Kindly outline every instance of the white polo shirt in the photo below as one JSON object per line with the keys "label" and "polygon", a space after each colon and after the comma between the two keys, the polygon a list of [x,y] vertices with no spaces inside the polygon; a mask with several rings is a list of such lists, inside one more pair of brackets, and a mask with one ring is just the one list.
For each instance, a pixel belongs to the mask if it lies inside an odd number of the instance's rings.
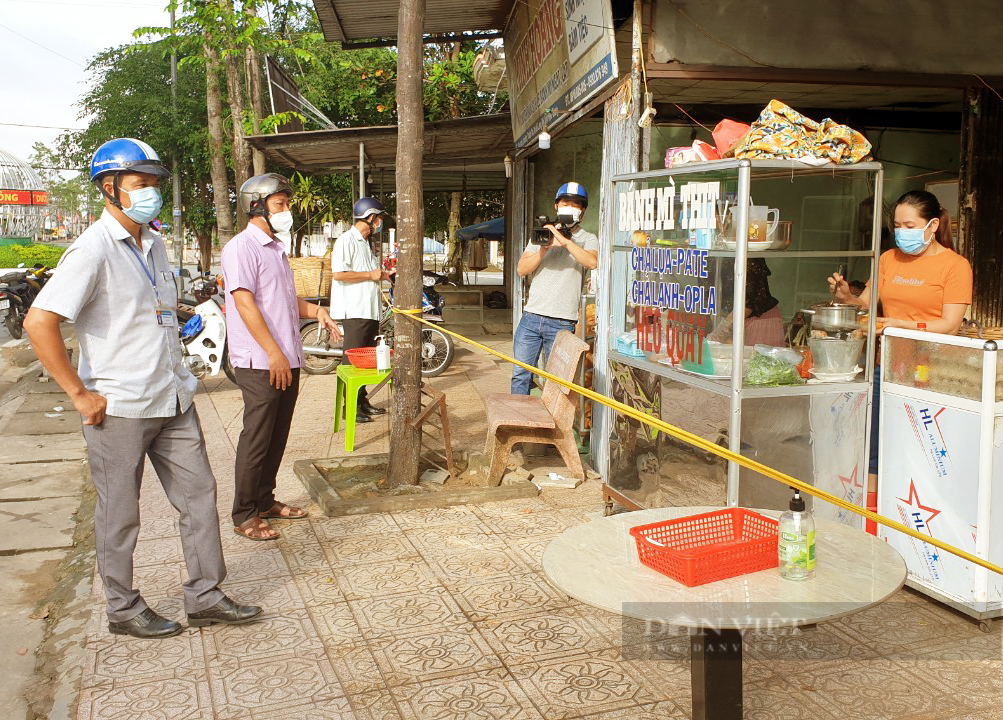
{"label": "white polo shirt", "polygon": [[[183,413],[192,404],[198,381],[183,364],[176,313],[177,293],[165,249],[159,235],[145,226],[141,237],[142,253],[136,246],[128,232],[106,209],[99,219],[77,238],[62,256],[53,275],[34,302],[35,306],[74,321],[80,352],[78,373],[86,388],[107,398],[107,415],[126,418],[173,417],[179,406]],[[158,293],[161,307],[173,308],[175,312],[158,324],[157,305]]]}
{"label": "white polo shirt", "polygon": [[[344,282],[332,280],[330,311],[333,319],[362,319],[381,320],[380,283],[372,281]],[[357,228],[353,226],[335,241],[331,257],[332,272],[371,272],[379,267],[377,259],[372,252],[368,243]]]}

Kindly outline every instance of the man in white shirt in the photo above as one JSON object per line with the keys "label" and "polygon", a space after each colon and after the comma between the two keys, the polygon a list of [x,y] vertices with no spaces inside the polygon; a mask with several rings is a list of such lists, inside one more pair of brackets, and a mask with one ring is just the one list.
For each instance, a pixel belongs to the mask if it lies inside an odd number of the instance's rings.
{"label": "man in white shirt", "polygon": [[[257,620],[262,608],[236,604],[218,588],[226,576],[216,506],[216,486],[193,401],[197,382],[182,360],[176,314],[177,296],[163,241],[149,226],[162,208],[159,179],[169,175],[156,152],[144,142],[121,137],[101,145],[91,162],[91,177],[105,197],[105,212],[64,253],[51,280],[43,287],[24,323],[37,357],[71,399],[82,418],[91,475],[98,496],[94,522],[97,559],[106,597],[110,633],[149,639],[179,635],[182,626],[155,613],[133,586],[133,556],[140,528],[139,496],[145,461],[148,456],[171,503],[180,512],[180,532],[188,576],[183,588],[189,625],[240,624]],[[59,326],[66,319],[73,321],[81,352],[78,371],[68,361]]]}
{"label": "man in white shirt", "polygon": [[[332,282],[330,309],[332,318],[342,320],[344,340],[343,347],[346,352],[351,349],[375,346],[381,315],[380,289],[383,280],[388,280],[393,273],[382,271],[369,245],[369,238],[381,229],[386,212],[382,204],[374,198],[366,197],[358,200],[353,207],[354,225],[336,240],[331,254]],[[372,421],[372,416],[384,414],[387,410],[371,406],[364,386],[359,392],[356,422],[367,423]]]}

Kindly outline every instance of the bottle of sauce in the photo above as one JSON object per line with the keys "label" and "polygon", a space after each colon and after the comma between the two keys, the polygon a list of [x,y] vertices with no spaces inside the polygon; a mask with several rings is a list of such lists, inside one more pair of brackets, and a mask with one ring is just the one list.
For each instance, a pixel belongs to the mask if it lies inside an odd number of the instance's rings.
{"label": "bottle of sauce", "polygon": [[[928,343],[924,342],[917,342],[916,347],[916,361],[914,375],[914,385],[917,387],[926,387],[929,383],[929,372],[930,356]],[[926,331],[926,323],[920,322],[917,325],[917,331]]]}

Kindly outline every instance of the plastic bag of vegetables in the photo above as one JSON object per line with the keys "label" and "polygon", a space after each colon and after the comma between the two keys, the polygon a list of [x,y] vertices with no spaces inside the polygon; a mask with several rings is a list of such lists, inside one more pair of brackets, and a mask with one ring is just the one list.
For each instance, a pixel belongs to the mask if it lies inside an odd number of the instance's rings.
{"label": "plastic bag of vegetables", "polygon": [[756,345],[754,354],[749,363],[745,378],[746,384],[767,386],[790,385],[798,385],[803,384],[804,380],[798,372],[798,364],[803,360],[799,352],[788,348],[773,347],[764,345]]}

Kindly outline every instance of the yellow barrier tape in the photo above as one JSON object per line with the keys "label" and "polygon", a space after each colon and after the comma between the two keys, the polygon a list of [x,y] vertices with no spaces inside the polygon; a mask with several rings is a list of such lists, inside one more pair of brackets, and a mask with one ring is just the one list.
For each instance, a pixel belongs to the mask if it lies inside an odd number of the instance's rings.
{"label": "yellow barrier tape", "polygon": [[405,309],[393,308],[394,312],[406,315],[413,316],[421,315],[424,311],[420,308],[412,309]]}
{"label": "yellow barrier tape", "polygon": [[912,537],[1003,576],[1003,568],[930,536],[923,534],[896,521],[850,503],[838,497],[746,457],[731,451],[694,434],[643,413],[625,404],[574,383],[552,375],[541,369],[521,362],[500,352],[429,321],[409,314],[406,316],[434,328],[455,338],[532,372],[548,380],[575,391],[588,398],[664,432],[687,443],[782,483]]}

